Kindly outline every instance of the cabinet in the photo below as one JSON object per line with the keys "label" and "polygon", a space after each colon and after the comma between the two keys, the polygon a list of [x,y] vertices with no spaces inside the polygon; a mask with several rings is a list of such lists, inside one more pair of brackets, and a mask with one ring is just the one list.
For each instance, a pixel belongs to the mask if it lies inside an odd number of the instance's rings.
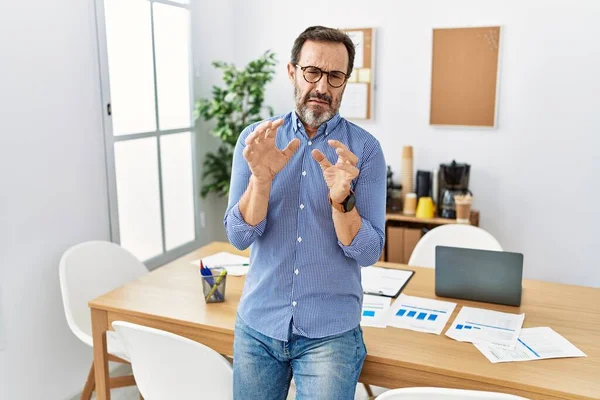
{"label": "cabinet", "polygon": [[[449,224],[455,224],[457,220],[441,218],[432,218],[424,219],[411,216],[407,216],[400,213],[394,213],[388,212],[386,215],[386,243],[380,261],[384,261],[407,264],[414,249],[417,243],[426,232],[438,226]],[[479,212],[472,209],[470,217],[470,224],[474,226],[479,226]]]}

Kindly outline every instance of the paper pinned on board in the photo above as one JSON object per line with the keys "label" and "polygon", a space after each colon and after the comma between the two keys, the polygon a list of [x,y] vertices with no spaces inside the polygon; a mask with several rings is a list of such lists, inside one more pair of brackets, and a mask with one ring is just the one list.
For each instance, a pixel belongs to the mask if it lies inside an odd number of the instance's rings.
{"label": "paper pinned on board", "polygon": [[354,44],[355,45],[355,49],[354,68],[362,68],[364,61],[364,35],[363,31],[348,31],[346,32]]}
{"label": "paper pinned on board", "polygon": [[525,314],[513,314],[483,309],[463,306],[449,329],[445,333],[447,336],[458,341],[476,343],[481,343],[511,350],[515,348],[522,326],[524,320]]}
{"label": "paper pinned on board", "polygon": [[427,333],[440,334],[451,316],[456,306],[456,303],[423,298],[401,294],[387,312],[385,319],[388,326],[389,326]]}
{"label": "paper pinned on board", "polygon": [[548,327],[538,327],[534,328],[523,328],[520,333],[517,343],[514,350],[502,349],[484,344],[475,344],[475,346],[487,359],[493,363],[537,360],[553,358],[582,357],[587,357],[584,353],[562,336]]}
{"label": "paper pinned on board", "polygon": [[340,115],[348,119],[367,119],[368,95],[368,87],[366,83],[347,83],[344,95],[340,109]]}

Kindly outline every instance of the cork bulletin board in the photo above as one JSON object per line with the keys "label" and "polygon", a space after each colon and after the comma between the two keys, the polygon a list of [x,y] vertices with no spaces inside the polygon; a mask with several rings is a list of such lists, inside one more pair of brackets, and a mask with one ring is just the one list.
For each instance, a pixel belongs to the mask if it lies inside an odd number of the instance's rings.
{"label": "cork bulletin board", "polygon": [[431,125],[495,127],[497,118],[497,95],[500,41],[500,26],[492,27],[433,29],[433,36],[430,120]]}
{"label": "cork bulletin board", "polygon": [[374,90],[375,32],[374,28],[355,28],[351,29],[340,29],[348,34],[354,43],[356,50],[354,64],[354,68],[347,82],[340,110],[340,115],[347,119],[356,120],[368,120],[373,119],[374,99]]}

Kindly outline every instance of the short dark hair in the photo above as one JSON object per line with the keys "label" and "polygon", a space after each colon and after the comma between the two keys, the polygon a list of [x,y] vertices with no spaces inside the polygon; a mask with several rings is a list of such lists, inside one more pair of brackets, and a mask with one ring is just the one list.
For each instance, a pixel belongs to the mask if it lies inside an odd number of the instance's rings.
{"label": "short dark hair", "polygon": [[307,40],[319,42],[324,42],[343,43],[347,50],[348,54],[348,63],[347,74],[351,73],[353,69],[355,54],[355,45],[347,34],[340,30],[321,26],[311,26],[301,33],[294,42],[291,54],[291,63],[296,64],[298,63],[302,47]]}

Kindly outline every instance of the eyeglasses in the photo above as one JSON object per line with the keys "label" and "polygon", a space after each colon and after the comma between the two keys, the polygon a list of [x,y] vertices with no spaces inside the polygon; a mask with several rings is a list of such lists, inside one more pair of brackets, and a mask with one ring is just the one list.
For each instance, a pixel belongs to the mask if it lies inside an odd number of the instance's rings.
{"label": "eyeglasses", "polygon": [[348,75],[340,71],[330,71],[328,72],[314,66],[307,66],[303,67],[297,64],[295,65],[302,70],[304,79],[309,83],[316,83],[322,78],[323,74],[327,74],[327,80],[328,84],[334,88],[338,88],[342,86],[346,81],[348,79]]}

